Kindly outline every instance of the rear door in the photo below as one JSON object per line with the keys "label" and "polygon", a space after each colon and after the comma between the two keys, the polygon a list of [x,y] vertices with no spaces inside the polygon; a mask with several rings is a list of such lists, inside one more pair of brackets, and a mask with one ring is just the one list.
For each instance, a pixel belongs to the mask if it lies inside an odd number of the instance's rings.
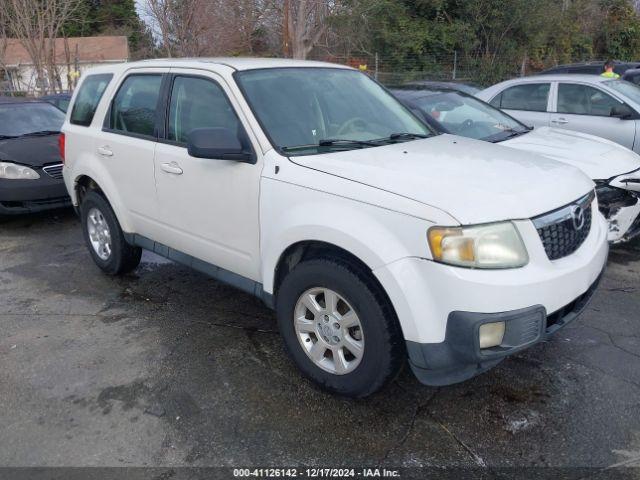
{"label": "rear door", "polygon": [[621,119],[617,117],[611,117],[612,108],[625,104],[601,89],[590,85],[570,82],[559,82],[556,99],[551,116],[551,126],[586,133],[606,138],[631,149],[633,148],[635,137],[635,121]]}
{"label": "rear door", "polygon": [[166,224],[164,231],[155,239],[175,249],[222,268],[255,280],[260,279],[259,230],[259,192],[262,163],[258,154],[256,164],[244,163],[232,160],[197,158],[189,155],[186,145],[191,131],[203,128],[224,128],[237,133],[238,137],[248,150],[260,151],[253,146],[245,128],[246,122],[232,93],[223,79],[213,72],[183,69],[172,69],[168,89],[168,98],[163,138],[156,149],[155,162],[156,183],[160,214]]}
{"label": "rear door", "polygon": [[121,79],[111,103],[102,129],[96,138],[95,149],[96,155],[117,187],[124,207],[128,212],[134,231],[146,236],[153,237],[157,231],[158,213],[154,173],[154,156],[157,139],[157,122],[164,77],[164,72],[157,69],[137,69],[127,73]]}
{"label": "rear door", "polygon": [[537,127],[548,126],[550,120],[548,111],[551,87],[551,82],[529,82],[508,87],[495,97],[489,102],[495,107],[500,108],[527,125]]}

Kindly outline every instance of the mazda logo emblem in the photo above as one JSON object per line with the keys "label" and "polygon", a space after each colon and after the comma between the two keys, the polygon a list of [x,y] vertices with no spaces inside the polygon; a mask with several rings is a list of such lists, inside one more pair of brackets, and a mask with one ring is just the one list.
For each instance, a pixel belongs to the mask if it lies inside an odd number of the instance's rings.
{"label": "mazda logo emblem", "polygon": [[582,207],[578,205],[574,205],[572,208],[572,220],[574,228],[577,231],[581,230],[584,226],[585,222],[585,215],[584,211]]}

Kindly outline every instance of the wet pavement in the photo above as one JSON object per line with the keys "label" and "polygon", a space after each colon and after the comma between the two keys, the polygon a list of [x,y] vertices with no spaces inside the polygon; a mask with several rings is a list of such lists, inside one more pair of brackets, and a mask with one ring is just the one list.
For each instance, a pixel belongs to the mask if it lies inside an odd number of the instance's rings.
{"label": "wet pavement", "polygon": [[603,283],[584,315],[550,341],[505,361],[482,376],[452,387],[432,388],[420,385],[406,368],[386,390],[358,402],[325,394],[301,377],[284,353],[273,313],[254,298],[147,252],[135,273],[117,279],[103,275],[90,259],[73,212],[63,211],[4,220],[0,225],[0,466],[210,466],[361,465],[462,467],[541,466],[587,467],[640,466],[640,242],[613,250]]}

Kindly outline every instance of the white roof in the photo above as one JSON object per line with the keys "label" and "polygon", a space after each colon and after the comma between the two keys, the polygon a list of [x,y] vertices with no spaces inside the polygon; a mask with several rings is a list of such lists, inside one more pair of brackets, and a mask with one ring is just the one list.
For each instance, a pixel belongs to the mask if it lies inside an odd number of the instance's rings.
{"label": "white roof", "polygon": [[515,78],[509,81],[519,82],[524,81],[530,81],[539,82],[544,81],[548,82],[553,81],[573,81],[591,83],[600,83],[613,79],[594,74],[546,74],[542,75],[537,75]]}
{"label": "white roof", "polygon": [[206,68],[207,65],[222,65],[237,70],[245,70],[271,68],[300,67],[351,68],[347,66],[325,62],[300,60],[273,58],[230,57],[229,57],[220,57],[216,58],[178,58],[156,59],[145,60],[123,64],[121,68],[126,69],[138,67],[175,67],[179,66],[185,68]]}

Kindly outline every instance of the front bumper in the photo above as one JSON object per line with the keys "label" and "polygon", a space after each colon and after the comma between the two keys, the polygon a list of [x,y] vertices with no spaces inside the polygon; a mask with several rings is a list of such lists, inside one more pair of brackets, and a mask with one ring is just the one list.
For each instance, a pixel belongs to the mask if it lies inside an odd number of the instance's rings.
{"label": "front bumper", "polygon": [[39,170],[41,177],[36,180],[14,180],[0,179],[0,215],[11,215],[29,213],[58,208],[67,207],[71,205],[71,201],[69,197],[63,180],[49,177]]}
{"label": "front bumper", "polygon": [[[489,314],[455,311],[448,316],[446,336],[444,342],[436,344],[423,344],[407,341],[407,349],[412,370],[421,383],[433,386],[449,385],[469,379],[495,366],[506,357],[521,351],[541,342],[577,318],[584,310],[593,296],[601,279],[602,273],[588,290],[570,303],[559,310],[548,315],[544,306],[538,305],[513,311]],[[505,332],[502,344],[496,347],[480,349],[479,342],[479,331],[481,324],[505,321]]]}
{"label": "front bumper", "polygon": [[[608,225],[593,201],[591,232],[580,247],[569,256],[550,261],[535,227],[530,220],[514,221],[529,253],[529,263],[520,269],[488,270],[453,267],[417,257],[404,258],[373,271],[389,296],[401,325],[411,362],[419,379],[429,384],[447,384],[465,380],[497,364],[506,356],[541,341],[558,328],[573,320],[582,311],[606,265],[609,246],[607,239]],[[502,318],[512,323],[511,333],[531,334],[527,341],[516,341],[509,335],[507,348],[480,352],[476,347],[477,329],[482,324]],[[513,330],[518,323],[523,325],[521,330]]]}

